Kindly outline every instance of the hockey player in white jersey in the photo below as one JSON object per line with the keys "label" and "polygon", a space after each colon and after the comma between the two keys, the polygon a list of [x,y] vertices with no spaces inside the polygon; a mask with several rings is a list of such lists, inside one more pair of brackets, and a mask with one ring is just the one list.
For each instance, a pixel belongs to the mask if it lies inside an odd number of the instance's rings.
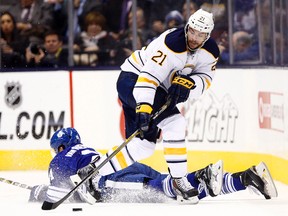
{"label": "hockey player in white jersey", "polygon": [[[133,139],[122,152],[126,160],[126,164],[131,164],[135,162],[148,157],[153,154],[157,138],[161,129],[163,140],[164,154],[174,186],[177,192],[177,196],[180,201],[186,200],[188,202],[198,194],[197,189],[193,188],[187,180],[187,153],[185,141],[185,119],[180,113],[176,105],[179,103],[184,102],[189,98],[198,99],[210,86],[214,76],[217,62],[219,55],[219,50],[217,44],[210,36],[214,26],[213,15],[201,9],[192,14],[184,28],[171,29],[166,31],[148,45],[140,50],[136,50],[121,66],[121,73],[117,82],[117,91],[123,107],[125,118],[125,130],[127,138],[138,129],[141,131],[140,136]],[[170,101],[170,106],[154,121],[150,121],[151,115],[159,109],[166,101]]]}

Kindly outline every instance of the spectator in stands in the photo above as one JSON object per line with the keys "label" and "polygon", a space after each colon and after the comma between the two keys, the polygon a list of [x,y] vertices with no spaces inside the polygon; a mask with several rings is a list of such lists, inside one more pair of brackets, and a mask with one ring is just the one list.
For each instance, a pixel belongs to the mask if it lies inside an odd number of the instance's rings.
{"label": "spectator in stands", "polygon": [[158,19],[154,20],[152,24],[152,28],[149,32],[145,43],[147,45],[153,40],[156,38],[167,29],[173,28],[176,27],[176,28],[181,26],[184,25],[184,19],[181,13],[177,10],[172,10],[174,11],[170,11],[165,17],[165,21],[164,22],[160,19]]}
{"label": "spectator in stands", "polygon": [[29,45],[28,41],[24,38],[20,36],[19,32],[16,27],[16,23],[14,18],[10,12],[6,11],[2,13],[0,19],[1,25],[0,43],[1,49],[1,68],[13,68],[22,67],[24,63],[24,58],[25,48]]}
{"label": "spectator in stands", "polygon": [[52,31],[50,31],[45,34],[44,41],[44,46],[43,48],[36,45],[30,45],[26,50],[26,57],[27,67],[38,67],[59,68],[64,68],[68,66],[68,53],[67,49],[64,48],[63,45],[62,39],[59,33]]}
{"label": "spectator in stands", "polygon": [[23,38],[25,36],[29,38],[30,42],[37,43],[42,43],[41,39],[42,39],[46,31],[50,30],[53,21],[52,10],[51,5],[46,3],[39,0],[19,0],[9,8],[9,12],[14,16],[17,24],[17,28],[20,32]]}
{"label": "spectator in stands", "polygon": [[[288,62],[288,49],[287,43],[288,33],[287,28],[283,28],[283,30],[281,33],[281,26],[280,28],[281,23],[285,23],[287,19],[281,22],[281,16],[284,20],[286,17],[282,15],[286,13],[281,10],[285,10],[285,7],[281,8],[280,9],[280,5],[269,0],[262,0],[259,6],[256,11],[260,16],[261,22],[261,36],[263,40],[263,50],[262,48],[263,62],[265,64],[278,64],[276,65],[282,64],[282,61],[286,62],[286,66]],[[274,3],[275,5],[275,11],[279,11],[274,15],[276,15],[274,20],[276,21],[274,30],[276,31],[273,33],[272,23],[271,20],[272,12],[271,8]],[[275,49],[275,57],[274,54],[274,47]],[[275,42],[275,48],[274,45],[274,40]],[[285,45],[286,42],[286,47]]]}
{"label": "spectator in stands", "polygon": [[[145,12],[144,11],[141,7],[137,7],[136,12],[136,18],[137,30],[141,36],[144,41],[147,37],[148,32],[146,24],[145,16]],[[132,31],[133,25],[133,13],[134,12],[130,11],[128,17],[128,31]]]}
{"label": "spectator in stands", "polygon": [[[123,6],[125,0],[107,0],[109,1],[104,1],[103,6],[103,15],[106,17],[107,25],[112,33],[118,34],[119,33],[121,28],[122,28],[121,23],[124,22],[124,18],[127,19],[124,16],[127,16],[127,14],[122,14],[122,7],[126,6],[124,4]],[[122,15],[124,17],[121,20],[121,17]]]}
{"label": "spectator in stands", "polygon": [[[171,8],[179,10],[181,9],[182,2],[187,0],[177,0],[179,1],[171,0],[164,0],[166,1],[160,0],[137,0],[137,7],[141,8],[144,12],[143,11],[144,17],[145,26],[149,31],[154,27],[157,33],[161,28],[163,28],[165,16],[171,9]],[[104,7],[103,13],[107,20],[107,25],[112,33],[114,33],[115,38],[118,39],[119,37],[119,33],[124,31],[129,28],[129,15],[132,9],[132,0],[107,0],[103,2]],[[143,37],[149,39],[153,38],[153,33],[148,32],[149,37]]]}
{"label": "spectator in stands", "polygon": [[63,41],[66,35],[68,27],[68,18],[67,11],[68,7],[67,2],[66,0],[45,0],[46,2],[46,3],[50,4],[50,5],[52,9],[53,23],[52,21],[51,27],[54,31],[58,32],[63,38]]}
{"label": "spectator in stands", "polygon": [[228,32],[228,19],[227,0],[223,0],[217,4],[210,0],[211,1],[206,1],[199,6],[204,10],[209,11],[214,14],[214,20],[215,24],[213,32],[211,33],[211,37],[217,41],[221,36],[223,33]]}
{"label": "spectator in stands", "polygon": [[249,33],[256,33],[257,29],[257,21],[256,8],[256,4],[255,0],[235,0],[234,5],[235,9],[234,18],[234,27],[236,31],[245,31]]}
{"label": "spectator in stands", "polygon": [[109,65],[110,57],[110,52],[111,48],[115,45],[115,41],[113,37],[109,35],[109,33],[106,29],[106,18],[99,12],[91,11],[85,16],[84,21],[84,30],[76,37],[75,42],[74,50],[81,53],[74,55],[74,59],[78,65],[90,65],[94,66],[99,65]]}
{"label": "spectator in stands", "polygon": [[[244,31],[238,31],[233,34],[232,42],[234,54],[234,63],[245,63],[257,60],[259,60],[259,47],[258,43],[253,40],[253,36],[248,33]],[[225,44],[224,39],[222,39],[223,43],[218,44],[219,49],[221,54],[220,57],[219,64],[229,64],[229,48],[227,45],[227,41]],[[228,40],[226,37],[226,41]]]}
{"label": "spectator in stands", "polygon": [[[114,49],[113,55],[115,62],[114,64],[117,66],[120,66],[123,61],[134,52],[133,45],[133,35],[132,31],[125,31],[125,33],[120,35],[120,37],[115,50]],[[138,30],[137,35],[136,49],[141,49],[142,46],[143,48],[144,42],[140,30],[139,32]]]}
{"label": "spectator in stands", "polygon": [[170,12],[166,15],[165,20],[165,25],[166,29],[182,27],[184,24],[184,19],[180,12],[176,10],[174,10]]}
{"label": "spectator in stands", "polygon": [[[151,11],[150,16],[151,14],[151,20],[154,20],[159,19],[164,21],[165,20],[165,16],[172,10],[176,10],[181,11],[183,5],[186,0],[164,0],[166,1],[160,0],[154,0],[150,2],[153,2],[151,6]],[[146,25],[149,27],[150,25],[147,23]],[[146,10],[145,11],[146,13]]]}
{"label": "spectator in stands", "polygon": [[153,40],[159,36],[160,34],[164,32],[165,28],[165,24],[163,20],[161,19],[156,19],[152,21],[152,25],[150,30],[148,31],[147,38],[145,44],[147,45]]}
{"label": "spectator in stands", "polygon": [[189,4],[189,7],[187,1],[186,3],[186,0],[182,6],[182,15],[185,21],[187,22],[187,21],[190,16],[191,15],[199,9],[198,5],[193,1],[191,0]]}
{"label": "spectator in stands", "polygon": [[170,11],[165,17],[165,19],[164,23],[161,19],[157,19],[153,21],[151,30],[149,32],[146,40],[145,43],[147,45],[153,40],[166,30],[172,28],[179,27],[183,25],[184,25],[184,19],[181,13],[177,10],[172,10],[174,11]]}
{"label": "spectator in stands", "polygon": [[[113,55],[115,58],[115,64],[120,66],[120,65],[126,58],[132,54],[134,50],[133,45],[133,29],[132,23],[133,17],[133,13],[131,10],[128,17],[128,23],[129,27],[125,31],[121,31],[118,35],[117,40],[117,45],[115,50],[114,48],[114,52]],[[145,39],[147,38],[148,32],[146,28],[146,24],[145,20],[144,11],[141,7],[137,7],[136,13],[137,31],[137,38],[136,49],[141,49],[141,48],[144,44]]]}
{"label": "spectator in stands", "polygon": [[[76,35],[83,31],[84,23],[84,19],[87,13],[91,11],[97,11],[101,12],[102,10],[102,1],[104,0],[73,0],[73,7],[74,5],[73,12],[73,19],[74,17],[73,24],[74,28],[73,29],[74,34]],[[53,29],[54,30],[58,32],[64,37],[64,41],[66,42],[68,34],[67,29],[68,31],[68,1],[66,0],[47,0],[47,2],[51,5],[53,9],[53,13],[54,21],[52,25]]]}

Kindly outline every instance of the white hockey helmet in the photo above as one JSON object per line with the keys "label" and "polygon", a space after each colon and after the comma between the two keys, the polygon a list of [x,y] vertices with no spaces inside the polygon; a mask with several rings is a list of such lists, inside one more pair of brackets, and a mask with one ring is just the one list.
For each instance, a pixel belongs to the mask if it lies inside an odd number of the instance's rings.
{"label": "white hockey helmet", "polygon": [[189,17],[188,21],[185,27],[185,31],[186,41],[187,41],[188,41],[187,34],[188,29],[191,28],[192,28],[200,32],[207,33],[207,36],[202,45],[195,49],[190,48],[187,42],[187,44],[190,51],[195,51],[203,46],[206,41],[210,38],[210,35],[214,27],[214,23],[213,14],[203,10],[204,9],[199,9]]}
{"label": "white hockey helmet", "polygon": [[208,33],[209,37],[214,27],[214,25],[213,14],[203,10],[204,9],[199,9],[193,14],[189,17],[187,24],[187,26],[201,32]]}

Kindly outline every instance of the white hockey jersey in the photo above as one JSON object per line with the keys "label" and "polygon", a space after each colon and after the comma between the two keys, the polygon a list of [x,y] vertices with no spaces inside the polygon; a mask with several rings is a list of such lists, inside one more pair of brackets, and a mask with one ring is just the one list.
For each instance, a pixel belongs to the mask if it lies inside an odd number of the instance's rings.
{"label": "white hockey jersey", "polygon": [[208,39],[202,47],[193,53],[187,49],[186,43],[185,28],[179,28],[177,29],[171,29],[166,31],[148,45],[140,50],[136,50],[121,66],[122,71],[135,73],[139,76],[134,89],[133,94],[137,103],[144,102],[148,103],[152,105],[154,100],[155,93],[157,88],[161,87],[167,90],[171,86],[171,82],[176,73],[190,76],[195,82],[196,88],[191,91],[189,97],[192,98],[198,98],[205,90],[209,88],[213,79],[219,55],[219,50],[216,43],[212,38]]}

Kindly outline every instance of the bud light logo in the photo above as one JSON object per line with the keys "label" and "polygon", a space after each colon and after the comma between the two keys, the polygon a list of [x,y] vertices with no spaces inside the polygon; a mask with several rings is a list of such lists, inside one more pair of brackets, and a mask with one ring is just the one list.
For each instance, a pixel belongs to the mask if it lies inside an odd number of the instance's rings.
{"label": "bud light logo", "polygon": [[187,140],[190,142],[202,142],[207,141],[213,143],[218,143],[222,142],[227,143],[234,143],[235,139],[235,133],[237,120],[239,111],[235,104],[230,95],[226,95],[220,100],[210,91],[201,97],[196,101],[189,101],[185,109],[185,115],[187,122]]}

